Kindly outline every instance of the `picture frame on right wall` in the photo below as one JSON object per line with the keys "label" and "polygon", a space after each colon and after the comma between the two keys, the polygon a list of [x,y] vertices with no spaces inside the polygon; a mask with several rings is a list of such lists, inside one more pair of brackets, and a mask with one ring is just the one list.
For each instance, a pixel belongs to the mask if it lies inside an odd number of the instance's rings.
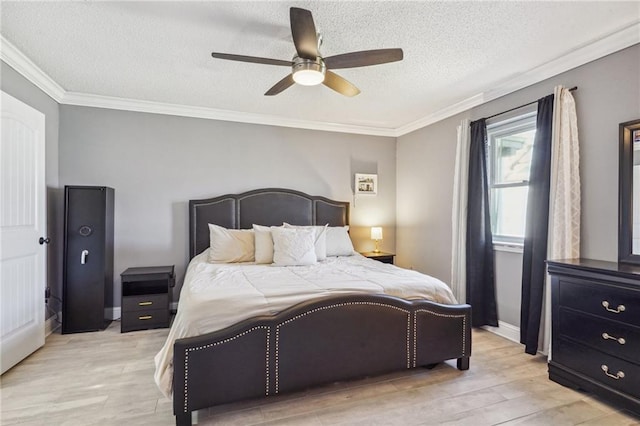
{"label": "picture frame on right wall", "polygon": [[354,185],[356,195],[377,195],[378,185],[377,179],[378,179],[377,174],[364,174],[357,173],[355,176],[355,187]]}

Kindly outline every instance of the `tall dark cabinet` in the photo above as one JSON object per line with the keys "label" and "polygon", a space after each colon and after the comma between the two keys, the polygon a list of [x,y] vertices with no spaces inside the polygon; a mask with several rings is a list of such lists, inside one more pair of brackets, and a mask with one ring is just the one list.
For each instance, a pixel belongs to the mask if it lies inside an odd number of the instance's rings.
{"label": "tall dark cabinet", "polygon": [[113,307],[113,253],[114,231],[114,189],[106,187],[86,186],[65,186],[64,258],[63,273],[63,300],[62,333],[70,333],[103,330],[109,322],[105,317],[105,308]]}

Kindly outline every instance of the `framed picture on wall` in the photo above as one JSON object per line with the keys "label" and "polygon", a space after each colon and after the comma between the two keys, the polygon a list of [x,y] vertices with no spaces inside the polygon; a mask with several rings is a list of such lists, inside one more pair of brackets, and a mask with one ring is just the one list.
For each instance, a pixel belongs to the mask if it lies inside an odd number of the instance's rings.
{"label": "framed picture on wall", "polygon": [[377,174],[355,174],[355,195],[377,195]]}

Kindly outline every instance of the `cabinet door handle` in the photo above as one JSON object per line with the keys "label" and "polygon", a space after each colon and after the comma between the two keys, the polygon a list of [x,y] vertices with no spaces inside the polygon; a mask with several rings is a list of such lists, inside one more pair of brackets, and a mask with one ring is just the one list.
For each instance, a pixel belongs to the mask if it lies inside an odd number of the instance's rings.
{"label": "cabinet door handle", "polygon": [[603,332],[602,334],[602,338],[606,340],[609,339],[617,341],[620,345],[622,345],[626,344],[626,340],[623,338],[622,337],[618,338],[615,337],[610,335],[606,332]]}
{"label": "cabinet door handle", "polygon": [[625,377],[625,373],[622,371],[618,371],[615,375],[610,373],[609,374],[609,369],[607,365],[602,365],[601,368],[606,375],[611,378],[616,379],[614,380],[622,379]]}
{"label": "cabinet door handle", "polygon": [[146,315],[142,316],[139,316],[138,319],[141,320],[147,320],[152,319],[152,316],[150,315]]}
{"label": "cabinet door handle", "polygon": [[619,306],[615,309],[613,309],[609,307],[610,305],[608,301],[604,300],[603,302],[602,300],[602,305],[607,311],[618,314],[625,311],[625,306],[623,305],[617,305]]}
{"label": "cabinet door handle", "polygon": [[148,306],[153,304],[153,302],[151,301],[147,301],[143,302],[139,302],[138,305],[141,306]]}

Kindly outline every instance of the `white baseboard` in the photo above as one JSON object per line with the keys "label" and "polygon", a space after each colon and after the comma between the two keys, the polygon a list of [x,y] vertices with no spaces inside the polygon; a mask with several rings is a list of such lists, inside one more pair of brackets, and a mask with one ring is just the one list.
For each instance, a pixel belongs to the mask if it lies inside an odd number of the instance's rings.
{"label": "white baseboard", "polygon": [[[62,313],[58,311],[57,315],[58,316],[54,315],[45,321],[45,337],[51,334],[56,330],[61,327],[62,317]],[[121,307],[112,307],[110,308],[105,308],[105,318],[113,320],[117,320],[121,318]],[[173,311],[177,310],[178,302],[173,301],[170,305],[170,309]],[[55,321],[57,317],[58,321]]]}
{"label": "white baseboard", "polygon": [[487,326],[483,326],[482,328],[493,333],[512,341],[520,344],[520,328],[502,321],[498,321],[498,327]]}
{"label": "white baseboard", "polygon": [[[61,326],[62,317],[62,313],[58,311],[57,315],[54,315],[49,318],[45,321],[45,337],[49,336],[50,335]],[[57,319],[58,321],[55,320]]]}
{"label": "white baseboard", "polygon": [[109,319],[114,320],[120,319],[121,315],[121,307],[112,307],[108,308],[105,308],[105,318]]}

